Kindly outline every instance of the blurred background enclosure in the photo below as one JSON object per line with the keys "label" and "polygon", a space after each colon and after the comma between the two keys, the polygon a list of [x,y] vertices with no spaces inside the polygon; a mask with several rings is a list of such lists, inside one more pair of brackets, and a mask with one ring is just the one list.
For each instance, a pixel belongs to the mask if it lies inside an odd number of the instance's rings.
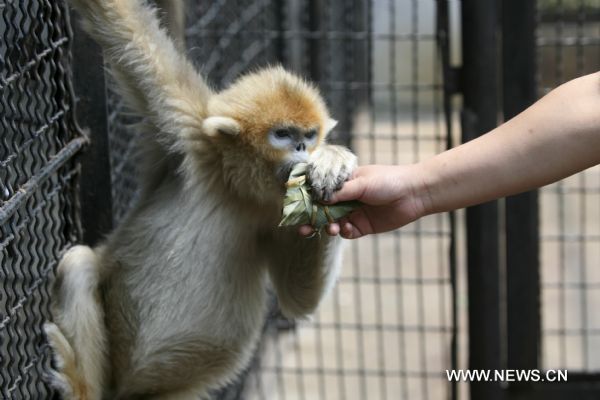
{"label": "blurred background enclosure", "polygon": [[[599,398],[600,383],[600,271],[600,167],[596,167],[541,190],[453,214],[430,216],[397,231],[348,243],[341,280],[310,321],[290,321],[282,317],[273,298],[261,341],[249,368],[233,385],[214,395],[214,399],[434,399]],[[319,85],[338,124],[331,139],[352,147],[362,164],[414,163],[485,132],[563,82],[600,69],[600,0],[180,0],[158,1],[172,34],[216,89],[225,87],[242,72],[278,62]],[[68,9],[62,0],[0,0],[0,399],[51,399],[54,393],[41,379],[51,363],[40,325],[49,317],[49,291],[57,261],[64,250],[76,242],[96,243],[111,226],[118,224],[136,198],[136,153],[135,116],[129,115],[104,78],[101,51],[70,21]],[[448,382],[446,369],[469,368],[569,369],[569,382],[561,384],[474,384]],[[93,143],[87,145],[73,113],[76,104],[79,124],[88,131]]]}

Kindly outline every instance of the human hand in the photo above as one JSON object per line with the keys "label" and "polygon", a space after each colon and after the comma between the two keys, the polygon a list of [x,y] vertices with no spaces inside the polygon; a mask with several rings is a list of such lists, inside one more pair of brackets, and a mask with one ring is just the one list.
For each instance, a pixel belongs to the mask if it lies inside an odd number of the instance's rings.
{"label": "human hand", "polygon": [[[329,224],[326,229],[327,233],[333,236],[339,234],[344,238],[352,239],[371,234],[389,231],[405,225],[425,215],[426,205],[428,199],[426,187],[419,179],[419,165],[393,166],[368,165],[357,168],[350,180],[345,183],[341,190],[335,192],[328,203],[332,204],[340,201],[355,200],[361,201],[364,205],[336,223]],[[306,225],[299,228],[301,235],[310,235],[313,231],[312,227]]]}

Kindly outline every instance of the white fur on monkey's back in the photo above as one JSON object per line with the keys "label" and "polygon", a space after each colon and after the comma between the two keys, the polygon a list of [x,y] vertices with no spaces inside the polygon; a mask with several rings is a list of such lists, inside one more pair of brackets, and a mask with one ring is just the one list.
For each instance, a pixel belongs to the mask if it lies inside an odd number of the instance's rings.
{"label": "white fur on monkey's back", "polygon": [[283,194],[282,176],[300,157],[307,157],[309,177],[316,194],[328,195],[350,176],[357,160],[347,149],[325,144],[323,139],[334,124],[318,92],[301,79],[276,66],[247,75],[222,92],[214,94],[184,56],[180,55],[159,25],[156,12],[140,0],[69,0],[82,16],[86,29],[104,47],[107,60],[127,105],[144,118],[141,143],[145,149],[141,170],[142,188],[141,198],[119,227],[97,249],[77,245],[61,259],[53,300],[54,323],[48,323],[45,328],[57,362],[51,381],[65,399],[173,399],[196,398],[231,381],[248,362],[264,316],[266,282],[269,275],[284,314],[299,318],[313,312],[325,292],[333,285],[340,265],[340,240],[328,236],[300,239],[295,229],[277,229]]}

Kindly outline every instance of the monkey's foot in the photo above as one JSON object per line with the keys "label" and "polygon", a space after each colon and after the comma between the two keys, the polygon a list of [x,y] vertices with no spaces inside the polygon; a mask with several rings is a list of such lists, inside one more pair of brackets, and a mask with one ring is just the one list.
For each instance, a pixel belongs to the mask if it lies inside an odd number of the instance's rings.
{"label": "monkey's foot", "polygon": [[74,352],[71,346],[57,325],[51,322],[46,322],[43,327],[49,344],[51,348],[54,362],[54,368],[49,373],[47,377],[48,383],[56,390],[60,393],[62,399],[69,400],[81,400],[85,398],[80,392],[82,388],[84,388],[76,368],[76,362]]}

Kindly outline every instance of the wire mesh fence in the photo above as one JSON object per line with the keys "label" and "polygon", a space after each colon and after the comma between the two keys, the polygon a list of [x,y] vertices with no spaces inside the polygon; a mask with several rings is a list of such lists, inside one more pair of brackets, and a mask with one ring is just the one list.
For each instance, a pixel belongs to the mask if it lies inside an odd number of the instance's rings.
{"label": "wire mesh fence", "polygon": [[137,154],[136,150],[137,136],[135,126],[138,119],[134,116],[128,114],[123,104],[123,100],[114,90],[114,84],[109,78],[107,93],[108,125],[109,149],[111,187],[113,224],[116,226],[127,213],[136,198],[138,186],[137,178],[136,161]]}
{"label": "wire mesh fence", "polygon": [[[269,64],[280,63],[319,85],[334,116],[340,121],[331,140],[351,145],[362,163],[397,164],[414,162],[443,150],[449,137],[444,123],[441,71],[436,45],[436,3],[413,0],[286,1],[266,0],[220,0],[212,2],[187,1],[186,51],[217,89],[224,87],[243,72]],[[281,316],[274,301],[257,351],[249,370],[235,384],[213,397],[223,399],[426,399],[451,398],[452,389],[442,372],[454,365],[453,267],[449,253],[452,228],[445,216],[430,216],[399,231],[349,243],[339,284],[310,321],[289,321]],[[63,3],[45,0],[0,0],[0,273],[0,393],[2,398],[51,398],[53,394],[41,378],[51,362],[40,326],[48,316],[48,286],[61,253],[80,237],[76,191],[77,165],[72,158],[83,144],[73,118],[68,45],[71,39],[67,10]],[[593,314],[600,304],[600,276],[596,267],[600,258],[600,171],[597,167],[541,190],[542,311],[543,367],[598,371],[600,359],[593,350],[600,342],[600,325]],[[600,65],[600,5],[597,0],[538,0],[537,52],[540,95],[567,80],[597,70]],[[124,113],[120,98],[108,94],[113,213],[118,223],[136,197],[134,117]]]}
{"label": "wire mesh fence", "polygon": [[77,204],[75,198],[77,167],[72,158],[84,144],[74,123],[73,112],[73,99],[70,83],[70,57],[68,49],[71,38],[67,11],[63,3],[38,0],[2,0],[0,4],[0,269],[0,397],[4,399],[51,398],[52,392],[41,378],[50,366],[50,355],[42,330],[42,324],[49,316],[49,286],[60,254],[79,238]]}
{"label": "wire mesh fence", "polygon": [[[541,217],[542,334],[542,359],[544,368],[567,368],[574,371],[600,371],[600,357],[595,350],[600,344],[600,321],[596,314],[600,304],[600,274],[597,267],[600,263],[600,167],[595,167],[545,188],[540,191]],[[538,60],[538,85],[540,96],[566,81],[600,70],[600,3],[596,0],[560,1],[538,0],[537,52]]]}
{"label": "wire mesh fence", "polygon": [[[446,140],[441,118],[441,88],[436,61],[433,3],[390,1],[300,2],[222,0],[214,2],[188,2],[189,23],[186,32],[189,53],[216,87],[223,87],[249,68],[278,62],[318,83],[340,124],[331,140],[353,145],[363,162],[407,163],[441,150]],[[448,365],[451,329],[449,264],[446,253],[450,228],[443,217],[431,217],[400,233],[386,235],[351,246],[346,255],[347,265],[339,286],[312,322],[285,321],[272,306],[261,344],[248,376],[218,396],[225,398],[366,398],[366,393],[377,393],[378,398],[394,398],[398,392],[411,398],[437,398],[449,390],[439,374],[440,365]],[[3,137],[0,157],[2,237],[1,348],[0,387],[5,398],[51,398],[40,376],[49,366],[48,350],[41,337],[41,323],[48,318],[48,285],[60,254],[79,238],[74,190],[76,167],[69,159],[83,142],[73,140],[78,134],[72,118],[67,46],[70,39],[65,5],[41,0],[8,1],[0,2],[1,73]],[[113,214],[117,223],[135,200],[135,118],[124,113],[120,99],[111,92],[108,97]]]}

